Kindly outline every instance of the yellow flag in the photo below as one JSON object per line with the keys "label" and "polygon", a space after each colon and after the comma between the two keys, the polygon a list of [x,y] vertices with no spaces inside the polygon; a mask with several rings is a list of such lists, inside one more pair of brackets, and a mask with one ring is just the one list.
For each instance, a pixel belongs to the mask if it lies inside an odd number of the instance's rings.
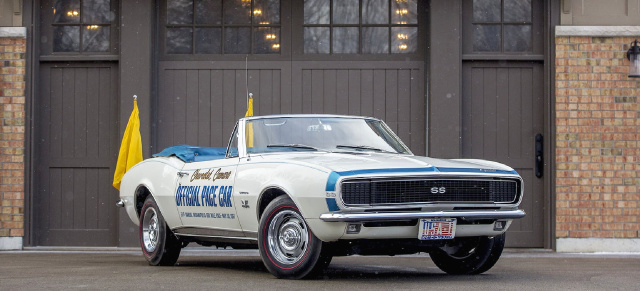
{"label": "yellow flag", "polygon": [[[253,131],[252,124],[248,124],[246,130],[247,143],[247,147],[253,147],[253,140],[254,136]],[[248,108],[246,112],[245,117],[249,117],[253,116],[253,97],[250,96],[248,99]]]}
{"label": "yellow flag", "polygon": [[120,191],[120,186],[122,178],[127,171],[136,164],[143,160],[140,129],[139,112],[137,104],[137,99],[134,99],[133,109],[126,127],[119,153],[116,168],[114,175],[113,186]]}

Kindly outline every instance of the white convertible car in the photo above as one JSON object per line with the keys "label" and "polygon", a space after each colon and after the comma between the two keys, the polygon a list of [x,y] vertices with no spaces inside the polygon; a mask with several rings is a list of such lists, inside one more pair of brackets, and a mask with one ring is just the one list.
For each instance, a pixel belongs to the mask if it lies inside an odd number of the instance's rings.
{"label": "white convertible car", "polygon": [[139,225],[141,248],[150,265],[174,265],[182,248],[192,242],[205,246],[244,248],[258,248],[266,268],[277,278],[303,278],[315,275],[328,266],[333,256],[359,255],[390,255],[426,252],[440,269],[451,274],[478,274],[489,270],[498,260],[504,247],[505,233],[513,219],[524,217],[525,211],[518,209],[523,193],[523,180],[512,168],[498,163],[481,160],[446,160],[415,156],[380,119],[364,117],[325,115],[277,115],[242,118],[238,121],[227,148],[207,148],[182,145],[171,147],[131,168],[122,179],[119,205],[124,207],[132,221]]}

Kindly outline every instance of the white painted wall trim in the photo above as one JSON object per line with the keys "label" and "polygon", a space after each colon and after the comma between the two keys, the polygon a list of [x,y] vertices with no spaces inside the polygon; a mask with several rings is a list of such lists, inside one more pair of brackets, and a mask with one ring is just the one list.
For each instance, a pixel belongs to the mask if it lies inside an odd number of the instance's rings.
{"label": "white painted wall trim", "polygon": [[21,237],[0,237],[0,251],[7,250],[21,250],[23,246],[23,238]]}
{"label": "white painted wall trim", "polygon": [[26,38],[26,34],[27,32],[26,27],[0,27],[0,38]]}
{"label": "white painted wall trim", "polygon": [[640,37],[640,26],[555,26],[555,33],[556,37],[561,36],[580,36],[603,37],[612,37],[633,36]]}
{"label": "white painted wall trim", "polygon": [[627,252],[640,253],[640,238],[559,238],[556,242],[556,252],[580,252],[584,253],[607,252]]}

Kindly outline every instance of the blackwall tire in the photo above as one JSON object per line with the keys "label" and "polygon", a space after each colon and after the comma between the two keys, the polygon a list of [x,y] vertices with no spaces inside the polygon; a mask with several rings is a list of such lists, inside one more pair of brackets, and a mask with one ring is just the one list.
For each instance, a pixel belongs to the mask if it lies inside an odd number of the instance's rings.
{"label": "blackwall tire", "polygon": [[458,275],[472,275],[484,273],[493,267],[500,257],[504,247],[505,233],[497,236],[491,237],[458,238],[444,247],[438,249],[430,252],[430,256],[434,263],[443,271],[449,274]]}
{"label": "blackwall tire", "polygon": [[286,196],[280,196],[272,201],[266,208],[260,220],[258,239],[260,254],[264,264],[271,273],[278,278],[293,279],[300,279],[314,277],[324,270],[329,264],[332,257],[323,250],[323,242],[316,237],[308,227],[300,212],[292,200]]}
{"label": "blackwall tire", "polygon": [[159,266],[171,266],[175,264],[179,256],[181,249],[181,244],[168,227],[153,197],[149,196],[145,201],[141,211],[139,227],[140,243],[144,256],[150,265]]}

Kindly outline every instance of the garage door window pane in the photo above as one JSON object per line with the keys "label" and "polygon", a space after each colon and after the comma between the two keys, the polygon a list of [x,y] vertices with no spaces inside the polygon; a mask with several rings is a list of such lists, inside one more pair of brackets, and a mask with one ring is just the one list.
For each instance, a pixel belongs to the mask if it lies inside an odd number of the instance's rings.
{"label": "garage door window pane", "polygon": [[389,24],[389,2],[386,0],[362,0],[362,15],[364,24]]}
{"label": "garage door window pane", "polygon": [[54,18],[53,23],[80,23],[80,0],[56,0],[53,8]]}
{"label": "garage door window pane", "polygon": [[53,52],[79,52],[80,43],[79,39],[79,35],[80,31],[79,26],[59,26],[53,28]]}
{"label": "garage door window pane", "polygon": [[417,0],[403,0],[401,1],[392,1],[392,23],[397,24],[418,24],[417,17]]}
{"label": "garage door window pane", "polygon": [[192,32],[192,28],[167,28],[167,38],[166,47],[167,53],[172,54],[188,54],[192,53],[192,45],[193,39]]}
{"label": "garage door window pane", "polygon": [[224,3],[224,24],[251,24],[251,18],[252,14],[251,7],[251,1],[235,0],[225,0]]}
{"label": "garage door window pane", "polygon": [[221,37],[222,33],[221,28],[196,28],[196,54],[218,54],[222,53]]}
{"label": "garage door window pane", "polygon": [[338,24],[359,24],[359,0],[343,0],[337,1],[333,0],[333,23]]}
{"label": "garage door window pane", "polygon": [[196,0],[195,3],[196,7],[195,11],[196,15],[195,22],[197,24],[211,24],[218,25],[222,23],[222,0]]}
{"label": "garage door window pane", "polygon": [[193,23],[193,0],[172,0],[167,2],[167,18],[169,24],[189,24]]}
{"label": "garage door window pane", "polygon": [[323,27],[304,27],[304,54],[326,54],[330,53],[330,29]]}
{"label": "garage door window pane", "polygon": [[110,27],[106,26],[91,25],[83,26],[83,51],[88,52],[109,52]]}
{"label": "garage door window pane", "polygon": [[227,54],[246,54],[250,53],[250,43],[251,29],[249,28],[244,27],[240,28],[225,28],[225,39],[224,52]]}
{"label": "garage door window pane", "polygon": [[501,25],[473,25],[473,50],[479,52],[497,52],[501,51]]}
{"label": "garage door window pane", "polygon": [[346,28],[340,27],[336,28],[333,28],[333,45],[332,47],[333,53],[340,54],[357,54],[358,52],[359,32],[359,28],[355,27],[348,27]]}
{"label": "garage door window pane", "polygon": [[372,27],[368,28],[362,28],[362,53],[367,54],[372,54],[389,53],[389,28],[385,27]]}
{"label": "garage door window pane", "polygon": [[304,0],[304,24],[330,24],[330,0]]}
{"label": "garage door window pane", "polygon": [[531,51],[532,45],[531,25],[504,25],[504,52],[524,52]]}
{"label": "garage door window pane", "polygon": [[394,27],[392,30],[392,53],[417,53],[417,28],[413,27],[407,28]]}
{"label": "garage door window pane", "polygon": [[501,22],[501,0],[473,0],[473,22]]}
{"label": "garage door window pane", "polygon": [[532,22],[532,11],[531,0],[504,0],[504,22]]}
{"label": "garage door window pane", "polygon": [[82,14],[83,22],[87,23],[89,22],[96,23],[107,23],[111,21],[115,18],[115,14],[110,11],[110,0],[84,0],[83,5]]}
{"label": "garage door window pane", "polygon": [[254,29],[254,47],[253,49],[255,54],[263,54],[280,53],[280,38],[279,29],[277,28],[260,27]]}
{"label": "garage door window pane", "polygon": [[269,24],[280,24],[280,0],[254,0],[254,8],[253,12],[254,16],[254,24],[266,25]]}

